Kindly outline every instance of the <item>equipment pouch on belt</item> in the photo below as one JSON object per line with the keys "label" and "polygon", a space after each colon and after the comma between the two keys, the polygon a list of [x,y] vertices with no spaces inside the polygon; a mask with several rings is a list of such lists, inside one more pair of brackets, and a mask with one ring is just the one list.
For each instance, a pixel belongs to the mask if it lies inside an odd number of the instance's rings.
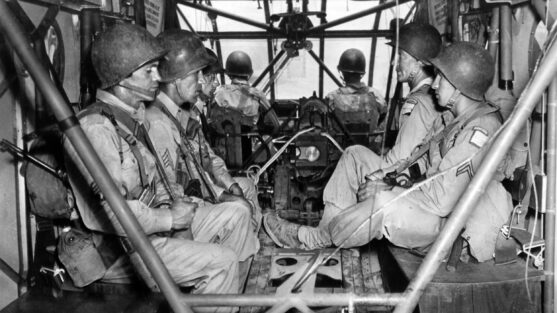
{"label": "equipment pouch on belt", "polygon": [[95,281],[100,279],[105,275],[107,268],[93,240],[92,234],[73,228],[63,229],[58,242],[58,257],[68,272],[76,287],[83,287],[88,285]]}

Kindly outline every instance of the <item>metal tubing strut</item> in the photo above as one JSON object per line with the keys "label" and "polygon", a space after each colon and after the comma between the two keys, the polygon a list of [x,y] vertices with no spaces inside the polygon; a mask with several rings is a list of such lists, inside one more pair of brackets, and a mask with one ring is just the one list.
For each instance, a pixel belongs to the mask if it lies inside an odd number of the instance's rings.
{"label": "metal tubing strut", "polygon": [[492,9],[491,22],[489,32],[489,38],[488,51],[495,61],[496,59],[499,43],[499,29],[500,11],[499,7],[495,7]]}
{"label": "metal tubing strut", "polygon": [[557,94],[557,79],[554,79],[549,87],[548,94],[548,107],[547,112],[548,116],[547,131],[547,193],[546,200],[547,206],[545,224],[545,237],[546,242],[545,259],[545,264],[544,307],[544,312],[555,312],[555,248],[555,234],[557,199],[556,193],[557,181]]}
{"label": "metal tubing strut", "polygon": [[[324,93],[324,73],[323,68],[320,67],[319,72],[319,97],[323,99]],[[319,38],[319,58],[324,61],[325,47],[325,37],[323,33]],[[326,0],[322,0],[321,3],[321,12],[326,12],[327,2]],[[320,24],[322,25],[326,23],[326,19],[324,14],[320,19]]]}
{"label": "metal tubing strut", "polygon": [[361,11],[354,14],[343,17],[325,24],[310,28],[307,31],[308,34],[314,33],[336,26],[359,18],[381,11],[388,9],[397,5],[397,2],[399,5],[410,1],[411,0],[401,0],[397,1],[395,0],[391,0],[366,10]]}
{"label": "metal tubing strut", "polygon": [[418,270],[415,277],[410,283],[404,294],[407,298],[395,308],[394,313],[410,313],[416,306],[420,297],[431,280],[442,261],[449,251],[452,244],[459,234],[470,214],[487,187],[507,151],[521,130],[521,128],[530,116],[539,99],[544,91],[554,78],[557,71],[557,46],[555,42],[555,33],[548,38],[552,43],[546,51],[546,55],[539,65],[531,80],[519,99],[515,109],[507,121],[505,129],[501,132],[483,159],[477,172],[461,197],[446,224]]}
{"label": "metal tubing strut", "polygon": [[343,85],[334,75],[326,65],[313,51],[314,50],[308,50],[308,52],[325,71],[330,77],[337,85],[337,86],[342,87]]}
{"label": "metal tubing strut", "polygon": [[192,313],[191,309],[180,301],[178,289],[158,255],[148,240],[124,199],[119,192],[117,187],[81,128],[75,116],[51,80],[50,76],[36,56],[31,48],[31,44],[27,41],[25,33],[13,16],[4,0],[0,0],[0,26],[6,36],[31,75],[47,102],[58,122],[66,125],[64,133],[76,150],[79,156],[93,177],[136,249],[151,272],[174,312]]}
{"label": "metal tubing strut", "polygon": [[[371,40],[370,54],[370,58],[368,68],[368,86],[373,86],[373,79],[375,62],[375,58],[371,58],[371,56],[375,56],[376,54],[377,41],[377,37],[373,37]],[[381,15],[382,11],[380,11],[375,16],[373,25],[372,30],[376,30],[379,28],[379,24],[381,19]],[[380,0],[380,4],[384,2],[384,0]]]}
{"label": "metal tubing strut", "polygon": [[[274,58],[269,64],[263,71],[256,79],[253,83],[252,86],[255,87],[260,83],[267,73],[273,70],[274,69],[274,65],[280,60],[285,53],[284,49],[283,51],[282,49]],[[270,76],[273,76],[271,73]]]}
{"label": "metal tubing strut", "polygon": [[219,10],[213,7],[198,4],[186,1],[187,0],[178,0],[179,3],[186,6],[203,11],[224,17],[243,23],[267,30],[268,32],[281,34],[285,35],[281,29],[243,17]]}
{"label": "metal tubing strut", "polygon": [[259,294],[255,295],[229,294],[182,294],[181,297],[183,301],[194,307],[209,306],[248,306],[269,307],[292,300],[296,301],[300,300],[309,307],[326,306],[347,306],[352,303],[354,305],[377,305],[394,306],[404,301],[404,295],[400,293],[374,294],[364,295],[356,295],[352,293],[340,294],[324,294],[316,293],[309,295],[292,294],[284,295],[273,295]]}
{"label": "metal tubing strut", "polygon": [[[307,34],[306,38],[319,38],[323,36],[327,38],[354,38],[385,37],[391,35],[393,31],[380,29],[378,30],[330,30],[323,33]],[[199,36],[211,39],[254,39],[285,38],[285,35],[270,35],[269,33],[261,31],[250,31],[246,32],[236,31],[221,31],[217,34],[205,31],[203,32],[198,32]]]}
{"label": "metal tubing strut", "polygon": [[[224,66],[222,51],[222,49],[220,39],[216,38],[214,41],[218,62],[220,62],[221,66]],[[219,33],[218,26],[216,19],[217,17],[216,15],[208,14],[209,18],[210,18],[213,31],[213,33]],[[221,71],[220,74],[221,83],[224,84],[225,82],[225,71]],[[212,6],[211,2],[209,0],[207,5]],[[210,105],[212,104],[208,104],[206,105]]]}
{"label": "metal tubing strut", "polygon": [[512,90],[513,88],[512,54],[512,10],[510,4],[502,4],[500,8],[500,72],[499,88],[505,90]]}
{"label": "metal tubing strut", "polygon": [[190,23],[186,16],[185,15],[182,11],[182,9],[178,6],[176,6],[176,9],[179,15],[183,20],[186,24],[186,25],[192,33],[199,37],[200,36],[193,27]]}
{"label": "metal tubing strut", "polygon": [[[269,37],[267,37],[267,48],[268,62],[272,62],[273,60],[273,39]],[[266,23],[269,24],[271,23],[270,16],[270,10],[269,1],[271,0],[263,0],[264,7],[265,19]],[[274,83],[270,85],[270,94],[271,104],[274,103],[275,99],[275,85]],[[270,66],[269,71],[269,75],[271,78],[274,74],[274,68]]]}

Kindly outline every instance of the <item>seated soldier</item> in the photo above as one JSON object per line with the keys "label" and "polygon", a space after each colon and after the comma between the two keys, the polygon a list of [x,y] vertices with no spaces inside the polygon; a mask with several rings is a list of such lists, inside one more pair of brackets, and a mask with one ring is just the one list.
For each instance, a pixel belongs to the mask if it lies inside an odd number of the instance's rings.
{"label": "seated soldier", "polygon": [[[459,42],[452,44],[431,61],[438,72],[433,85],[439,104],[447,110],[435,121],[434,125],[422,147],[409,158],[396,166],[399,173],[411,166],[428,178],[410,190],[389,186],[381,181],[386,171],[380,170],[370,176],[371,183],[358,193],[359,203],[341,211],[329,224],[331,238],[335,244],[349,247],[362,245],[373,239],[385,237],[394,244],[405,248],[422,249],[429,247],[435,240],[446,218],[452,211],[460,196],[467,187],[489,145],[489,141],[501,125],[501,117],[496,106],[485,101],[484,95],[491,84],[494,73],[494,63],[489,53],[474,43]],[[500,182],[505,176],[499,171],[491,181],[476,208],[467,222],[462,236],[468,242],[471,255],[481,262],[492,258],[495,250],[495,245],[500,228],[505,224],[512,209],[511,198]]]}
{"label": "seated soldier", "polygon": [[[193,117],[191,110],[192,105],[197,99],[196,88],[200,71],[214,61],[206,52],[200,40],[191,33],[183,30],[169,30],[160,34],[157,38],[164,49],[170,52],[159,62],[159,72],[161,76],[160,90],[154,102],[147,107],[146,119],[149,123],[149,135],[153,140],[156,151],[164,162],[165,171],[171,182],[184,187],[189,196],[197,196],[210,201],[202,203],[208,209],[204,212],[214,211],[214,215],[220,211],[225,212],[229,206],[235,203],[242,203],[244,207],[253,208],[251,214],[254,227],[250,233],[252,249],[248,249],[240,256],[240,261],[244,261],[258,249],[258,242],[255,232],[261,218],[261,210],[258,205],[257,192],[253,182],[247,178],[232,178],[222,159],[216,156],[204,137],[199,124]],[[201,215],[201,209],[196,213]]]}
{"label": "seated soldier", "polygon": [[218,77],[224,70],[219,60],[217,55],[210,48],[206,48],[207,53],[211,59],[209,65],[202,69],[202,74],[199,81],[197,94],[198,96],[197,100],[195,104],[195,109],[200,113],[207,116],[208,105],[212,103],[214,98],[216,89],[220,84]]}
{"label": "seated soldier", "polygon": [[255,137],[240,136],[241,133],[247,133],[257,131],[261,134],[269,134],[277,131],[280,123],[264,93],[249,84],[249,79],[253,73],[252,63],[250,57],[242,51],[234,51],[227,57],[225,71],[232,83],[219,86],[216,90],[213,103],[208,106],[208,123],[215,131],[211,141],[216,153],[225,159],[227,165],[233,168],[242,168],[249,155],[254,152],[256,144]]}
{"label": "seated soldier", "polygon": [[[225,108],[240,112],[245,119],[247,125],[252,127],[260,125],[260,129],[262,124],[278,127],[278,121],[275,120],[276,115],[266,113],[271,110],[271,106],[264,93],[249,85],[249,80],[253,72],[252,63],[250,57],[245,52],[239,51],[234,51],[227,57],[225,68],[225,72],[229,77],[232,83],[220,86],[216,89],[214,102],[216,107]],[[264,115],[264,120],[260,122],[259,117]]]}
{"label": "seated soldier", "polygon": [[[341,54],[337,68],[340,73],[345,85],[329,93],[326,97],[330,107],[335,110],[337,115],[343,114],[350,114],[348,120],[354,120],[361,119],[368,125],[370,133],[376,130],[380,114],[386,113],[386,103],[384,99],[377,90],[367,86],[365,83],[360,81],[365,73],[366,63],[364,54],[359,49],[348,49]],[[338,118],[344,123],[344,118]],[[365,143],[361,143],[367,145],[367,137]]]}
{"label": "seated soldier", "polygon": [[436,56],[441,48],[441,37],[438,31],[430,25],[414,23],[410,23],[401,27],[399,35],[399,61],[397,65],[397,77],[400,82],[407,82],[411,90],[402,106],[400,122],[402,122],[395,144],[386,154],[380,157],[370,150],[362,146],[352,146],[347,148],[341,157],[324,191],[323,200],[325,204],[324,213],[318,227],[301,226],[284,221],[275,215],[269,214],[264,217],[264,225],[266,230],[278,246],[297,247],[307,249],[314,249],[331,246],[332,242],[327,227],[332,218],[344,209],[358,202],[358,194],[360,190],[364,190],[367,184],[365,177],[381,168],[387,168],[408,157],[425,138],[432,126],[434,121],[441,113],[436,107],[431,90],[433,70],[429,64],[428,59]]}
{"label": "seated soldier", "polygon": [[[231,203],[226,214],[205,218],[209,213],[192,202],[177,189],[172,190],[145,128],[145,102],[154,100],[160,79],[157,67],[165,52],[153,36],[139,26],[128,24],[117,24],[100,35],[91,48],[92,61],[102,86],[97,92],[97,102],[79,113],[82,128],[125,199],[129,207],[167,268],[171,276],[179,286],[193,286],[193,293],[235,293],[239,292],[238,267],[238,257],[254,254],[253,230],[250,225],[249,209],[240,202]],[[90,174],[81,161],[71,143],[66,139],[64,143],[67,152],[66,163],[69,179],[75,193],[78,210],[86,227],[98,238],[120,237],[124,243],[126,234],[109,206],[103,198]],[[104,281],[120,281],[131,274],[126,255],[121,254],[108,257],[112,262],[98,274]],[[209,308],[197,308],[196,311],[215,312],[234,312],[237,308],[213,307]],[[172,236],[175,231],[187,231],[193,235],[194,241]],[[169,198],[173,201],[168,205],[163,204]],[[149,281],[149,276],[143,278]]]}

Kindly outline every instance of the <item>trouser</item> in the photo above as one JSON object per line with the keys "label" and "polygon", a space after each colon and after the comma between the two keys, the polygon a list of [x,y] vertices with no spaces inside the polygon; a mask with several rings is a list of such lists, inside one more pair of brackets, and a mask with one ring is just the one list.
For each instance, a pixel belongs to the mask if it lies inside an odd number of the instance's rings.
{"label": "trouser", "polygon": [[234,177],[233,179],[236,181],[242,190],[246,199],[252,203],[254,210],[253,215],[253,219],[257,222],[257,226],[254,232],[258,232],[261,222],[262,214],[262,210],[259,204],[258,198],[258,194],[254,181],[246,177]]}
{"label": "trouser", "polygon": [[[232,249],[217,244],[193,241],[178,238],[156,237],[151,241],[174,281],[180,286],[194,286],[192,293],[197,294],[229,294],[238,293],[239,286],[238,275],[238,258]],[[238,311],[237,307],[198,307],[193,310],[199,312],[217,312],[221,313]]]}
{"label": "trouser", "polygon": [[253,226],[251,222],[251,209],[237,202],[227,202],[215,204],[211,204],[207,202],[200,202],[192,223],[192,232],[194,241],[214,243],[230,248],[236,253],[239,261],[244,261],[259,251],[259,242]]}
{"label": "trouser", "polygon": [[299,239],[306,249],[317,249],[327,247],[332,245],[331,237],[329,233],[328,226],[331,220],[345,209],[357,203],[357,192],[360,185],[365,182],[365,176],[385,167],[390,165],[375,153],[368,149],[359,145],[355,145],[347,148],[342,155],[331,177],[324,190],[323,200],[325,205],[323,217],[317,227],[301,226],[298,232]]}
{"label": "trouser", "polygon": [[[199,294],[206,293],[222,294],[227,293],[238,293],[240,285],[239,281],[238,262],[247,259],[258,251],[259,244],[251,222],[250,209],[239,203],[233,202],[221,203],[215,205],[195,199],[199,205],[193,220],[191,230],[194,240],[186,239],[183,232],[176,233],[174,238],[150,235],[151,242],[176,283],[181,286],[194,286],[193,293]],[[104,280],[115,281],[131,274],[126,262],[122,258],[108,270]],[[198,312],[216,312],[220,313],[236,311],[238,308],[201,307],[194,310]]]}
{"label": "trouser", "polygon": [[401,197],[401,195],[406,189],[395,187],[391,190],[380,191],[376,196],[354,205],[344,210],[333,219],[329,224],[330,235],[335,245],[341,245],[348,248],[364,245],[374,239],[386,238],[392,243],[398,246],[411,249],[417,249],[426,248],[434,242],[442,227],[445,219],[427,210],[435,205],[419,190],[413,191]]}

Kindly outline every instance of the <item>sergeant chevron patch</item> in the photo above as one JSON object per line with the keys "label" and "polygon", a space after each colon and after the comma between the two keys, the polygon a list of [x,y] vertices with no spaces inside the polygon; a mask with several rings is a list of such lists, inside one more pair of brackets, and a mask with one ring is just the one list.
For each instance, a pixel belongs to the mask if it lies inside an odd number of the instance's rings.
{"label": "sergeant chevron patch", "polygon": [[487,142],[488,138],[488,132],[482,128],[480,127],[473,127],[473,132],[469,142],[478,148],[480,148]]}
{"label": "sergeant chevron patch", "polygon": [[471,180],[474,174],[474,170],[471,161],[469,161],[457,168],[456,176],[458,176],[462,174],[465,174],[469,176],[467,177]]}
{"label": "sergeant chevron patch", "polygon": [[168,150],[165,150],[164,155],[163,153],[162,160],[163,162],[165,167],[173,168],[172,167],[172,159],[170,155]]}

